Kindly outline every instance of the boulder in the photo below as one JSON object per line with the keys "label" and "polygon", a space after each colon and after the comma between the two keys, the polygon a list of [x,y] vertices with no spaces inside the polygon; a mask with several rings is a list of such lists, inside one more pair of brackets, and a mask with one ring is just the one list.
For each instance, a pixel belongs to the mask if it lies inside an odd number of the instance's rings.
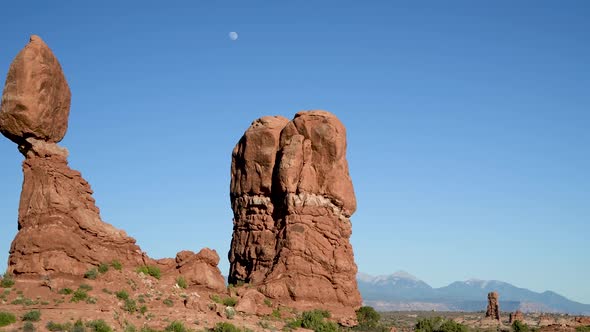
{"label": "boulder", "polygon": [[0,132],[18,144],[23,143],[24,138],[30,137],[49,142],[55,143],[62,140],[67,130],[70,107],[71,94],[60,64],[50,49],[40,37],[33,35],[27,45],[15,58],[10,66],[2,96],[2,102],[0,114]]}

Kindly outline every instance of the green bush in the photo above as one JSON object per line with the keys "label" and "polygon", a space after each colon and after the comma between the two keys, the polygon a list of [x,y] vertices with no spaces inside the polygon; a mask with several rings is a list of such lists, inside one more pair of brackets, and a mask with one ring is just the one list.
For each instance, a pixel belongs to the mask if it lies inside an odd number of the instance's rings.
{"label": "green bush", "polygon": [[166,332],[187,332],[191,331],[189,329],[185,327],[183,323],[178,321],[174,321],[168,325],[165,329]]}
{"label": "green bush", "polygon": [[88,295],[86,291],[82,289],[79,289],[74,292],[70,301],[70,302],[74,302],[76,303],[80,301],[86,300],[88,297]]}
{"label": "green bush", "polygon": [[588,326],[582,326],[576,327],[576,332],[590,332],[590,325]]}
{"label": "green bush", "polygon": [[380,314],[373,308],[369,306],[364,306],[359,308],[356,313],[359,326],[368,328],[372,328],[376,327],[379,323],[380,318]]}
{"label": "green bush", "polygon": [[121,300],[127,300],[129,298],[129,294],[124,290],[122,290],[115,293],[116,297]]}
{"label": "green bush", "polygon": [[141,314],[145,314],[148,310],[147,306],[144,305],[140,307],[139,311]]}
{"label": "green bush", "polygon": [[73,293],[73,290],[69,288],[63,288],[58,291],[58,294],[67,295],[69,295]]}
{"label": "green bush", "polygon": [[48,330],[53,332],[58,331],[68,331],[72,330],[72,326],[71,323],[66,323],[62,324],[56,323],[52,321],[49,321],[46,325],[46,327]]}
{"label": "green bush", "polygon": [[96,268],[93,268],[89,270],[84,274],[84,278],[92,280],[95,280],[98,276],[98,272]]}
{"label": "green bush", "polygon": [[514,332],[529,332],[529,328],[528,325],[518,320],[517,320],[513,322],[512,327]]}
{"label": "green bush", "polygon": [[168,298],[164,300],[163,301],[163,302],[166,306],[171,307],[174,305],[173,300],[169,298]]}
{"label": "green bush", "polygon": [[446,320],[440,317],[434,317],[430,318],[419,319],[416,324],[415,328],[415,332],[468,332],[468,328],[464,325],[457,323],[452,320]]}
{"label": "green bush", "polygon": [[241,332],[241,330],[239,328],[232,324],[227,322],[219,322],[221,323],[217,323],[213,329],[213,332]]}
{"label": "green bush", "polygon": [[15,315],[12,314],[7,312],[0,312],[0,327],[3,327],[12,324],[16,322],[16,318]]}
{"label": "green bush", "polygon": [[86,291],[90,291],[94,288],[93,287],[87,284],[81,284],[79,287],[79,289]]}
{"label": "green bush", "polygon": [[33,323],[29,321],[28,321],[24,323],[23,328],[23,332],[35,332],[35,327]]}
{"label": "green bush", "polygon": [[0,280],[0,287],[5,288],[11,288],[15,283],[15,281],[13,275],[7,272],[6,272]]}
{"label": "green bush", "polygon": [[[70,332],[86,332],[86,329],[84,324],[79,318],[74,324]],[[71,323],[67,323],[67,325],[71,325]]]}
{"label": "green bush", "polygon": [[113,260],[111,263],[111,265],[114,269],[118,271],[122,270],[123,267],[120,261],[116,260]]}
{"label": "green bush", "polygon": [[35,322],[39,321],[41,316],[41,312],[37,310],[33,310],[26,313],[22,316],[22,320],[24,321],[28,321]]}
{"label": "green bush", "polygon": [[93,320],[95,321],[90,321],[86,323],[86,325],[91,331],[96,332],[112,332],[112,328],[103,320]]}
{"label": "green bush", "polygon": [[180,276],[176,279],[176,281],[177,285],[181,288],[185,289],[188,288],[188,285],[184,277]]}
{"label": "green bush", "polygon": [[314,310],[312,311],[307,311],[302,313],[300,317],[288,323],[287,326],[291,328],[298,328],[302,327],[308,329],[314,330],[316,332],[336,332],[339,330],[337,324],[333,322],[327,321],[326,318],[330,318],[330,312],[323,310]]}
{"label": "green bush", "polygon": [[456,322],[452,320],[447,320],[441,325],[440,332],[468,332],[468,328],[464,325]]}
{"label": "green bush", "polygon": [[237,304],[237,299],[232,297],[228,297],[224,299],[222,303],[224,304],[222,305],[233,307]]}
{"label": "green bush", "polygon": [[214,294],[210,296],[211,300],[215,302],[216,303],[222,303],[222,299],[216,294]]}
{"label": "green bush", "polygon": [[157,279],[160,279],[161,275],[161,272],[159,268],[155,266],[147,265],[149,266],[142,266],[136,269],[138,273],[143,273],[147,275],[149,275]]}
{"label": "green bush", "polygon": [[103,264],[100,264],[98,268],[98,272],[102,274],[107,273],[109,269],[109,265],[105,263],[101,263]]}
{"label": "green bush", "polygon": [[134,299],[126,299],[122,309],[130,313],[135,313],[133,312],[137,311],[137,305]]}
{"label": "green bush", "polygon": [[136,326],[128,324],[130,325],[126,325],[126,328],[125,326],[124,332],[137,332]]}

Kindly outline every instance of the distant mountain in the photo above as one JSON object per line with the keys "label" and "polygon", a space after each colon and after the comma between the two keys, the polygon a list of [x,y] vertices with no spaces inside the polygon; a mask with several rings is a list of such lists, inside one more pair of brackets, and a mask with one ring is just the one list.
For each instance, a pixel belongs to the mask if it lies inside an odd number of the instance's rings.
{"label": "distant mountain", "polygon": [[449,311],[478,311],[486,309],[487,301],[487,294],[492,291],[497,291],[500,295],[500,308],[504,311],[513,311],[517,309],[527,312],[557,312],[575,314],[590,314],[590,305],[572,301],[556,293],[549,291],[538,293],[524,288],[520,288],[505,282],[493,280],[488,281],[475,279],[454,282],[447,286],[439,288],[433,288],[423,281],[404,271],[400,271],[390,275],[380,276],[373,276],[363,273],[357,275],[358,286],[364,301],[379,310],[426,310]]}

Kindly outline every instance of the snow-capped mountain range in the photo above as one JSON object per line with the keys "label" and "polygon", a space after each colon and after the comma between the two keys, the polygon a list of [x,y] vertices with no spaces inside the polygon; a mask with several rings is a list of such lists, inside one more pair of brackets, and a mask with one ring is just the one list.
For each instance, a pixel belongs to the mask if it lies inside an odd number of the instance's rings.
{"label": "snow-capped mountain range", "polygon": [[464,281],[456,281],[447,286],[439,288],[434,288],[416,277],[404,271],[399,271],[390,275],[374,276],[359,272],[357,278],[359,289],[365,303],[374,307],[379,310],[427,310],[450,311],[478,311],[486,309],[488,292],[497,291],[500,295],[500,307],[502,311],[513,311],[517,309],[529,312],[560,312],[572,314],[590,314],[590,305],[572,301],[556,293],[549,291],[539,293],[504,282],[495,280],[484,280],[472,279]]}

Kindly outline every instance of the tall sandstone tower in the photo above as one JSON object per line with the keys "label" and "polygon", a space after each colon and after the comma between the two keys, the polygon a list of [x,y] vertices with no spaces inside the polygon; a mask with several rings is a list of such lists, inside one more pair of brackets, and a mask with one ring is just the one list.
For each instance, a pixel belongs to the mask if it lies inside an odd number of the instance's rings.
{"label": "tall sandstone tower", "polygon": [[255,286],[264,294],[273,299],[302,309],[324,307],[350,315],[361,305],[361,298],[357,288],[356,277],[357,269],[349,239],[352,233],[350,218],[356,208],[355,196],[346,158],[346,129],[336,116],[326,111],[306,111],[297,113],[292,121],[282,117],[264,117],[254,121],[234,148],[232,157],[230,197],[234,216],[234,228],[231,247],[229,254],[230,266],[229,283],[245,282]]}

